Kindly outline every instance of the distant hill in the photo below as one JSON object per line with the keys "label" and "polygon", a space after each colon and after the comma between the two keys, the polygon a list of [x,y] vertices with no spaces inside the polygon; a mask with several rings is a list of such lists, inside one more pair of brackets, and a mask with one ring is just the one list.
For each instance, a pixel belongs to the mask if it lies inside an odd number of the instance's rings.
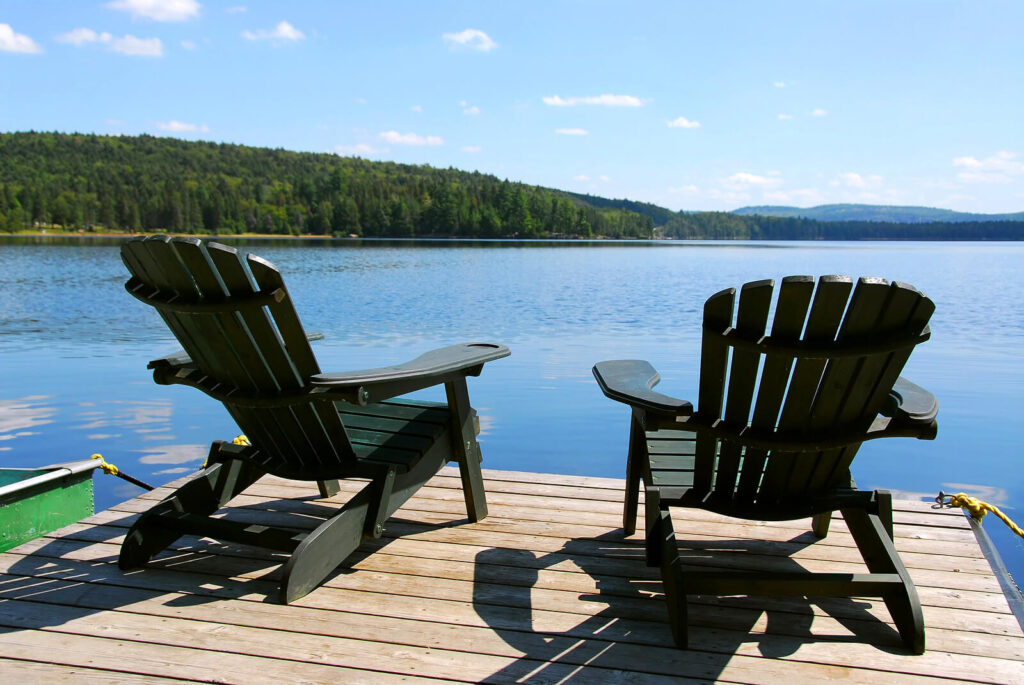
{"label": "distant hill", "polygon": [[733,210],[734,214],[745,216],[757,215],[790,218],[800,217],[824,221],[865,221],[895,223],[931,223],[1013,221],[1024,221],[1024,212],[1005,214],[990,214],[968,213],[936,208],[912,206],[896,206],[853,204],[830,204],[806,208],[783,206],[751,206]]}

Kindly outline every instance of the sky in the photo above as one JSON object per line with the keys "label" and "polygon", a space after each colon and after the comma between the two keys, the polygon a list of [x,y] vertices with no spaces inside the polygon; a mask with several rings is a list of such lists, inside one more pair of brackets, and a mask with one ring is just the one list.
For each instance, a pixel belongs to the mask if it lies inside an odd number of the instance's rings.
{"label": "sky", "polygon": [[920,205],[983,213],[1024,212],[1024,2],[920,0],[778,2],[740,1],[609,2],[576,0],[312,2],[157,0],[0,0],[0,131],[50,131],[163,136],[343,155],[488,173],[522,183],[657,204],[675,210],[728,210],[751,205],[810,206],[833,203]]}

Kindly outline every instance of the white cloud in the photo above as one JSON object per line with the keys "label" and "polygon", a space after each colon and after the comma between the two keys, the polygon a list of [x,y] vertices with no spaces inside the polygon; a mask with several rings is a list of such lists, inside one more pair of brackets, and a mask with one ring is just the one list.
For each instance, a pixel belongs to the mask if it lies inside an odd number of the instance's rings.
{"label": "white cloud", "polygon": [[966,157],[959,157],[954,159],[953,162],[954,166],[962,166],[970,168],[981,168],[983,165],[980,161],[973,157],[968,156]]}
{"label": "white cloud", "polygon": [[335,146],[335,152],[340,155],[354,155],[359,156],[379,154],[385,151],[377,149],[366,143],[361,143],[349,146],[341,145]]}
{"label": "white cloud", "polygon": [[498,44],[489,36],[483,31],[476,29],[466,29],[457,33],[446,33],[442,35],[443,40],[450,45],[452,49],[461,48],[476,50],[484,52],[488,52],[496,48]]}
{"label": "white cloud", "polygon": [[564,135],[577,136],[585,136],[589,134],[587,130],[580,128],[562,128],[554,130],[556,134]]}
{"label": "white cloud", "polygon": [[734,174],[726,179],[727,184],[736,187],[747,187],[751,186],[760,187],[772,187],[782,183],[781,179],[744,172],[739,172]]}
{"label": "white cloud", "polygon": [[481,152],[482,147],[478,145],[470,145],[468,146],[461,147],[461,151],[473,154]]}
{"label": "white cloud", "polygon": [[820,117],[826,116],[829,112],[827,110],[820,108],[816,108],[811,111],[811,116]]}
{"label": "white cloud", "polygon": [[481,111],[479,107],[474,105],[472,106],[467,106],[467,103],[464,101],[459,104],[463,107],[463,113],[467,115],[479,115]]}
{"label": "white cloud", "polygon": [[180,43],[181,47],[187,50],[195,50],[199,47],[196,43],[190,40],[181,40]]}
{"label": "white cloud", "polygon": [[5,23],[0,23],[0,51],[17,53],[32,54],[42,53],[42,49],[33,39],[26,35],[16,33],[10,25]]}
{"label": "white cloud", "polygon": [[837,186],[844,186],[850,188],[863,189],[879,187],[882,181],[882,177],[878,175],[861,176],[863,175],[853,172],[845,172],[840,174],[837,179],[830,182],[830,185]]}
{"label": "white cloud", "polygon": [[774,87],[779,88],[785,88],[787,84],[785,82],[781,81],[777,81],[773,82]]}
{"label": "white cloud", "polygon": [[780,120],[791,120],[793,119],[793,115],[789,114],[781,113],[776,116]]}
{"label": "white cloud", "polygon": [[612,179],[608,176],[606,175],[602,175],[598,178],[603,182],[610,182],[611,180]]}
{"label": "white cloud", "polygon": [[573,177],[573,180],[578,181],[589,181],[590,179],[589,175],[584,174],[580,174]]}
{"label": "white cloud", "polygon": [[238,5],[239,6],[234,6],[226,8],[225,12],[229,14],[244,13],[248,11],[248,9],[246,6]]}
{"label": "white cloud", "polygon": [[158,129],[165,131],[177,133],[194,132],[209,132],[209,128],[205,125],[198,125],[190,123],[182,122],[175,120],[171,120],[166,122],[157,122],[156,125]]}
{"label": "white cloud", "polygon": [[1024,176],[1024,163],[1017,160],[1017,155],[1008,151],[1001,151],[980,161],[974,157],[960,157],[953,160],[954,165],[966,169],[958,174],[958,178],[962,181],[970,183],[1010,183],[1015,177]]}
{"label": "white cloud", "polygon": [[262,29],[254,31],[245,30],[240,34],[246,39],[255,41],[260,40],[268,40],[276,44],[288,41],[298,41],[304,39],[306,36],[287,21],[281,21],[270,31]]}
{"label": "white cloud", "polygon": [[112,35],[106,32],[99,34],[88,28],[80,27],[54,37],[59,42],[67,43],[79,46],[87,43],[98,42],[108,43],[113,39]]}
{"label": "white cloud", "polygon": [[593,96],[571,97],[563,98],[557,95],[542,98],[543,103],[550,106],[566,106],[589,105],[620,107],[642,107],[644,104],[643,100],[634,96],[626,95],[603,94],[598,96]]}
{"label": "white cloud", "polygon": [[115,52],[133,56],[158,57],[163,56],[163,45],[159,38],[141,39],[129,34],[121,38],[115,38],[110,44],[110,49]]}
{"label": "white cloud", "polygon": [[159,38],[138,38],[130,34],[118,38],[107,32],[98,33],[88,28],[81,27],[55,37],[57,41],[74,45],[80,47],[87,44],[96,43],[106,45],[109,50],[132,56],[159,57],[163,56],[163,44]]}
{"label": "white cloud", "polygon": [[681,128],[688,129],[700,127],[700,123],[696,121],[691,121],[684,117],[681,116],[668,122],[668,127],[673,128]]}
{"label": "white cloud", "polygon": [[436,146],[443,145],[444,142],[442,138],[435,136],[421,136],[412,132],[403,134],[393,130],[380,133],[379,137],[389,143],[399,145],[422,146]]}
{"label": "white cloud", "polygon": [[107,3],[106,7],[117,10],[130,12],[134,18],[143,18],[161,22],[172,21],[182,21],[199,16],[200,4],[195,0],[115,0]]}
{"label": "white cloud", "polygon": [[699,187],[693,184],[690,184],[682,186],[674,187],[676,186],[671,186],[667,189],[670,194],[690,194],[699,193]]}
{"label": "white cloud", "polygon": [[423,111],[422,106],[418,105],[415,105],[411,107],[411,111],[418,113],[420,113]]}
{"label": "white cloud", "polygon": [[806,188],[787,191],[767,191],[763,193],[764,200],[775,203],[793,204],[807,206],[811,206],[825,203],[825,198],[817,189]]}

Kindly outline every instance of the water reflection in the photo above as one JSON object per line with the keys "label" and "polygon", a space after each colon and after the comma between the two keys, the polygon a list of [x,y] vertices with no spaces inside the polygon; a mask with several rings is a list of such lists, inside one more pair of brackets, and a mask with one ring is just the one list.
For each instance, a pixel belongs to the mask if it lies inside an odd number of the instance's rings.
{"label": "water reflection", "polygon": [[[33,395],[18,399],[8,400],[0,399],[0,440],[5,442],[37,435],[38,431],[28,429],[52,423],[57,410],[53,405],[39,403],[45,400],[52,400],[52,395]],[[10,451],[12,446],[5,444],[0,446],[0,451]]]}

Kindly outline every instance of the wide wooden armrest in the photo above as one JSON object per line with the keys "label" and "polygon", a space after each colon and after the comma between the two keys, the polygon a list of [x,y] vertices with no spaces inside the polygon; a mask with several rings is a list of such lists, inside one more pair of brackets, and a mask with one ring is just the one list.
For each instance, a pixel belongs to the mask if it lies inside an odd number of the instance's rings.
{"label": "wide wooden armrest", "polygon": [[660,376],[649,362],[641,360],[609,360],[597,363],[593,368],[594,375],[603,393],[611,399],[636,407],[656,412],[683,416],[692,415],[693,408],[690,402],[655,392],[651,389],[660,381]]}
{"label": "wide wooden armrest", "polygon": [[339,396],[350,401],[354,398],[361,404],[377,401],[440,384],[459,376],[478,376],[484,363],[508,356],[510,352],[506,346],[492,343],[465,343],[432,350],[406,363],[391,366],[337,373],[319,374],[311,377],[310,382],[313,387],[313,392]]}
{"label": "wide wooden armrest", "polygon": [[885,406],[882,411],[883,415],[892,417],[902,423],[915,424],[930,424],[936,420],[938,408],[938,402],[932,393],[900,376],[893,386]]}

